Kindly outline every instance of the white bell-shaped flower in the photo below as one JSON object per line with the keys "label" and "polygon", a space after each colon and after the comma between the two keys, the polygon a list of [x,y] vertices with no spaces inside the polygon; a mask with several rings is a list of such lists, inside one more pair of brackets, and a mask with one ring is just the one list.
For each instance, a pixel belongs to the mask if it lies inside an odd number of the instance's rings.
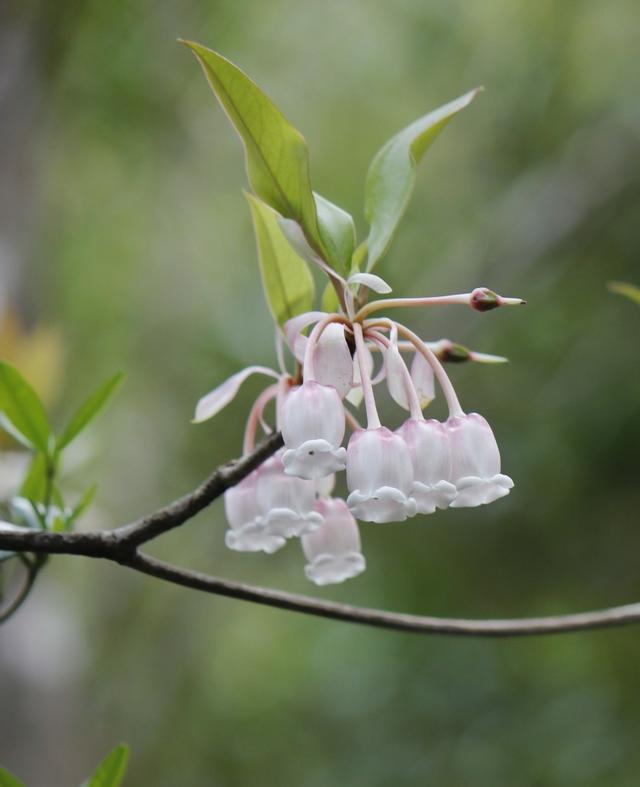
{"label": "white bell-shaped flower", "polygon": [[472,507],[488,503],[507,495],[513,486],[513,480],[500,472],[501,466],[499,449],[493,433],[487,421],[478,413],[450,417],[445,425],[450,439],[452,468],[451,479],[457,489],[457,495],[450,505],[452,507]]}
{"label": "white bell-shaped flower", "polygon": [[285,474],[280,452],[263,464],[258,471],[256,486],[256,493],[259,512],[263,518],[267,532],[272,535],[287,538],[299,536],[317,529],[322,523],[322,516],[314,510],[315,498],[315,486],[313,482]]}
{"label": "white bell-shaped flower", "polygon": [[361,552],[360,536],[356,521],[343,500],[334,497],[316,500],[316,511],[323,516],[324,522],[318,529],[302,537],[301,542],[307,562],[305,573],[309,580],[320,586],[339,583],[356,576],[364,571],[366,566],[365,559]]}
{"label": "white bell-shaped flower", "polygon": [[433,419],[426,420],[408,419],[397,431],[408,447],[413,467],[414,477],[411,495],[416,502],[418,512],[424,514],[434,513],[437,508],[446,509],[456,496],[456,487],[451,482],[451,451],[448,432],[443,424]]}
{"label": "white bell-shaped flower", "polygon": [[378,523],[401,521],[416,514],[416,502],[410,497],[413,480],[413,471],[408,447],[402,438],[385,427],[380,427],[375,429],[357,430],[351,437],[347,450],[347,482],[350,492],[346,504],[357,519]]}
{"label": "white bell-shaped flower", "polygon": [[279,535],[275,535],[267,531],[265,520],[260,514],[256,493],[257,479],[258,473],[254,471],[240,483],[227,490],[224,495],[224,503],[226,516],[230,527],[225,536],[226,545],[232,550],[253,552],[262,551],[270,554],[281,548],[285,543],[285,538]]}
{"label": "white bell-shaped flower", "polygon": [[345,414],[340,396],[334,387],[320,384],[314,381],[307,381],[287,395],[282,409],[281,428],[286,449],[283,455],[283,464],[287,474],[306,479],[319,479],[345,468],[346,450],[340,445],[343,439],[345,430]]}

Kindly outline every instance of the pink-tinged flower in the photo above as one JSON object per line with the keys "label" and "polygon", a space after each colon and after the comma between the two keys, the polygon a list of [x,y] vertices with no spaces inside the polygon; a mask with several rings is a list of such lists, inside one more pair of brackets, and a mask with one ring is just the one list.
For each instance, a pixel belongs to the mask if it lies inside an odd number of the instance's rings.
{"label": "pink-tinged flower", "polygon": [[347,449],[347,482],[350,492],[346,504],[357,519],[379,523],[402,521],[416,514],[416,502],[410,497],[413,480],[413,472],[409,450],[403,439],[385,427],[354,431]]}
{"label": "pink-tinged flower", "polygon": [[317,529],[322,523],[322,516],[314,510],[315,498],[315,486],[312,481],[300,479],[285,473],[280,454],[276,454],[260,467],[257,474],[256,493],[259,512],[263,518],[267,532],[272,535],[287,538],[299,536]]}
{"label": "pink-tinged flower", "polygon": [[414,477],[411,495],[416,502],[418,512],[424,514],[434,513],[436,508],[447,509],[456,496],[456,486],[451,483],[451,451],[448,432],[443,424],[433,419],[426,420],[408,419],[397,432],[403,439],[408,447],[412,462]]}
{"label": "pink-tinged flower", "polygon": [[340,396],[334,387],[322,385],[314,381],[307,381],[287,395],[282,409],[281,428],[286,449],[283,455],[283,464],[287,474],[306,479],[322,478],[345,468],[346,450],[341,445],[345,430],[345,413]]}
{"label": "pink-tinged flower", "polygon": [[487,421],[479,414],[474,413],[465,415],[450,417],[445,425],[450,439],[452,467],[451,479],[459,492],[450,507],[472,507],[488,503],[507,495],[514,484],[511,478],[500,473],[501,466],[499,450],[493,433]]}
{"label": "pink-tinged flower", "polygon": [[316,500],[316,510],[324,519],[323,524],[315,531],[302,537],[302,547],[308,563],[305,567],[305,573],[308,579],[318,585],[337,584],[364,572],[366,565],[361,550],[360,537],[356,521],[343,500],[334,498]]}
{"label": "pink-tinged flower", "polygon": [[285,543],[285,538],[267,531],[265,522],[260,513],[256,493],[257,472],[255,471],[239,483],[225,492],[224,497],[225,513],[230,527],[225,536],[226,545],[232,550],[253,552],[262,551],[270,554],[281,548]]}

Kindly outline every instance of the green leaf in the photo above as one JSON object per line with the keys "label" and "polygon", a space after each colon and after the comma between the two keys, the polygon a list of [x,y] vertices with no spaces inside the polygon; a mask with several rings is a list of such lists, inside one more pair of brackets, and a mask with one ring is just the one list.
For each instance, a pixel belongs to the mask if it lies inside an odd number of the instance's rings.
{"label": "green leaf", "polygon": [[75,413],[67,427],[57,442],[57,451],[62,450],[66,446],[81,432],[106,404],[120,384],[124,376],[123,373],[118,373],[102,385],[92,394],[88,398]]}
{"label": "green leaf", "polygon": [[314,192],[314,196],[316,204],[318,221],[322,242],[327,254],[328,260],[334,269],[346,278],[349,274],[356,239],[354,222],[350,214],[320,195]]}
{"label": "green leaf", "polygon": [[315,203],[310,185],[308,151],[305,139],[289,122],[275,105],[243,71],[221,55],[194,42],[182,41],[197,57],[213,91],[242,140],[245,152],[247,174],[252,188],[261,199],[284,217],[294,219],[301,225],[311,244],[318,250],[322,250],[322,239],[319,230]]}
{"label": "green leaf", "polygon": [[44,453],[38,452],[34,456],[31,462],[28,473],[24,480],[20,489],[20,496],[36,502],[41,502],[46,492],[46,479],[47,461]]}
{"label": "green leaf", "polygon": [[71,512],[66,521],[67,529],[71,527],[84,512],[89,508],[93,501],[98,489],[98,484],[94,484],[88,488],[74,507]]}
{"label": "green leaf", "polygon": [[6,362],[0,362],[0,425],[15,438],[28,448],[36,448],[46,452],[48,447],[49,427],[47,416],[43,404],[31,386],[15,368]]}
{"label": "green leaf", "polygon": [[25,787],[24,783],[19,780],[15,777],[8,771],[0,766],[0,787]]}
{"label": "green leaf", "polygon": [[640,287],[628,283],[613,281],[608,283],[608,287],[611,292],[622,295],[640,305]]}
{"label": "green leaf", "polygon": [[258,250],[263,285],[270,310],[276,322],[281,326],[289,319],[312,308],[314,295],[314,282],[306,263],[297,255],[284,235],[278,223],[278,213],[252,194],[246,193],[252,215]]}
{"label": "green leaf", "polygon": [[334,287],[330,281],[326,286],[322,296],[321,305],[321,310],[330,313],[339,312],[340,308],[338,297]]}
{"label": "green leaf", "polygon": [[124,744],[120,744],[103,760],[88,781],[84,782],[83,787],[119,787],[125,774],[129,755],[129,748]]}
{"label": "green leaf", "polygon": [[386,252],[396,228],[406,209],[414,186],[416,167],[425,152],[451,118],[468,105],[480,90],[475,89],[417,120],[389,140],[378,152],[370,165],[365,184],[365,215],[371,229],[367,240],[368,252],[367,271],[371,269]]}

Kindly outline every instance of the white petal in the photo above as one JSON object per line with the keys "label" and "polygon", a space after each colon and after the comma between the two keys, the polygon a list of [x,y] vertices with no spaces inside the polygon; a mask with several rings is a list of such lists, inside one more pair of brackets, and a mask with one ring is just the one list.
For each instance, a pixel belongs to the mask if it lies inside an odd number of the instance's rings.
{"label": "white petal", "polygon": [[305,575],[310,581],[319,586],[324,586],[330,584],[337,584],[361,574],[365,569],[366,565],[364,556],[358,552],[338,556],[328,555],[320,555],[305,566]]}
{"label": "white petal", "polygon": [[232,376],[219,386],[201,398],[197,404],[193,423],[200,423],[214,416],[234,399],[244,381],[253,374],[263,374],[278,379],[279,375],[274,371],[268,368],[260,366],[250,366]]}
{"label": "white petal", "polygon": [[355,273],[349,277],[347,284],[361,284],[378,293],[385,294],[392,292],[392,288],[379,276],[369,273]]}
{"label": "white petal", "polygon": [[[345,397],[355,408],[359,407],[363,399],[363,394],[358,357],[356,353],[353,358],[353,387]],[[366,373],[370,378],[373,372],[374,364],[373,354],[365,344],[365,369]]]}
{"label": "white petal", "polygon": [[435,398],[435,386],[434,373],[431,366],[420,353],[415,352],[411,367],[411,376],[419,398],[422,409],[426,408],[431,401]]}
{"label": "white petal", "polygon": [[457,495],[456,487],[452,484],[446,481],[440,481],[434,485],[426,485],[416,480],[413,485],[411,496],[415,500],[417,507],[417,512],[421,514],[433,514],[437,508],[444,509],[448,508]]}
{"label": "white petal", "polygon": [[314,511],[304,514],[285,508],[273,508],[265,517],[265,525],[268,533],[286,538],[298,537],[312,532],[321,526],[323,520],[321,515]]}
{"label": "white petal", "polygon": [[288,344],[295,358],[301,363],[304,361],[305,350],[308,339],[302,333],[305,329],[328,316],[327,312],[315,311],[311,311],[296,316],[287,321],[284,326],[285,336]]}
{"label": "white petal", "polygon": [[345,417],[344,408],[338,391],[332,386],[323,385],[315,381],[305,381],[302,386],[294,389],[286,396],[282,409],[281,428],[286,449],[295,449],[311,440],[321,440],[327,442],[330,448],[340,447],[345,431]]}
{"label": "white petal", "polygon": [[398,349],[393,343],[385,352],[385,362],[387,386],[390,394],[393,399],[398,405],[406,410],[410,409],[407,387],[409,376],[405,369],[404,362]]}
{"label": "white petal", "polygon": [[243,527],[239,529],[231,529],[226,532],[225,537],[226,546],[231,550],[243,552],[263,552],[271,554],[283,547],[286,542],[285,538],[268,532],[263,520],[255,520],[257,521],[248,523]]}
{"label": "white petal", "polygon": [[413,481],[413,471],[409,450],[403,438],[384,427],[376,429],[355,431],[351,436],[347,450],[347,483],[350,491],[357,491],[369,498],[379,487],[391,487],[397,489],[405,496],[409,495]]}
{"label": "white petal", "polygon": [[417,509],[415,500],[404,495],[400,490],[390,487],[382,487],[366,495],[357,490],[351,493],[347,499],[347,505],[357,519],[377,523],[401,522],[416,514]]}
{"label": "white petal", "polygon": [[285,473],[299,478],[313,480],[324,478],[345,469],[346,465],[346,449],[342,447],[335,448],[325,440],[311,440],[294,449],[287,449],[283,455],[283,462],[285,469]]}
{"label": "white petal", "polygon": [[345,337],[344,328],[341,324],[332,324],[325,328],[316,346],[313,363],[316,381],[324,385],[331,385],[336,388],[341,397],[345,396],[351,388],[353,383],[353,360]]}

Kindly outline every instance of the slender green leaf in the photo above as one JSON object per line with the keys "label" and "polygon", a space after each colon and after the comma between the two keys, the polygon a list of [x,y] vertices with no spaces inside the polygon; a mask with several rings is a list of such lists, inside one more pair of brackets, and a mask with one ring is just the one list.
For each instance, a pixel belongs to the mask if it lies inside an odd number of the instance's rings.
{"label": "slender green leaf", "polygon": [[95,391],[88,398],[75,413],[70,422],[57,442],[57,450],[59,451],[69,444],[89,423],[103,408],[119,386],[124,376],[123,373],[118,373],[108,380]]}
{"label": "slender green leaf", "polygon": [[20,489],[20,496],[36,502],[41,502],[44,497],[46,489],[46,473],[47,463],[45,455],[39,452],[34,455],[27,474]]}
{"label": "slender green leaf", "polygon": [[111,752],[107,756],[100,764],[91,777],[84,783],[82,787],[119,787],[125,774],[129,755],[129,748],[124,744],[120,744]]}
{"label": "slender green leaf", "polygon": [[77,503],[73,508],[70,514],[67,518],[66,523],[68,529],[82,516],[92,503],[98,490],[98,484],[94,484],[88,488]]}
{"label": "slender green leaf", "polygon": [[245,152],[247,173],[252,188],[261,199],[285,217],[295,219],[303,228],[309,240],[318,250],[322,250],[322,238],[319,230],[315,204],[310,184],[308,151],[305,139],[289,122],[275,105],[243,71],[221,55],[194,42],[183,41],[197,57],[213,91],[242,140]]}
{"label": "slender green leaf", "polygon": [[346,278],[349,274],[356,239],[354,222],[350,214],[320,195],[314,192],[320,235],[330,263],[335,270]]}
{"label": "slender green leaf", "polygon": [[453,116],[466,107],[478,93],[477,88],[417,120],[389,140],[378,152],[370,165],[365,184],[365,215],[370,226],[370,232],[367,240],[368,252],[367,271],[371,269],[386,252],[396,228],[406,209],[414,186],[416,168],[424,153]]}
{"label": "slender green leaf", "polygon": [[258,249],[260,267],[264,289],[271,313],[278,324],[282,325],[289,319],[312,308],[314,295],[314,282],[306,263],[298,256],[284,235],[278,223],[278,215],[272,208],[256,197],[247,193],[246,196],[251,210]]}
{"label": "slender green leaf", "polygon": [[31,386],[15,368],[6,362],[0,362],[0,425],[13,436],[27,447],[47,451],[49,435],[49,426],[47,416],[43,404]]}
{"label": "slender green leaf", "polygon": [[613,281],[608,283],[608,287],[610,291],[624,296],[635,302],[635,303],[640,305],[640,287],[638,287],[629,283]]}
{"label": "slender green leaf", "polygon": [[1,767],[0,768],[0,787],[25,787],[24,783],[19,780],[15,777],[7,770]]}

